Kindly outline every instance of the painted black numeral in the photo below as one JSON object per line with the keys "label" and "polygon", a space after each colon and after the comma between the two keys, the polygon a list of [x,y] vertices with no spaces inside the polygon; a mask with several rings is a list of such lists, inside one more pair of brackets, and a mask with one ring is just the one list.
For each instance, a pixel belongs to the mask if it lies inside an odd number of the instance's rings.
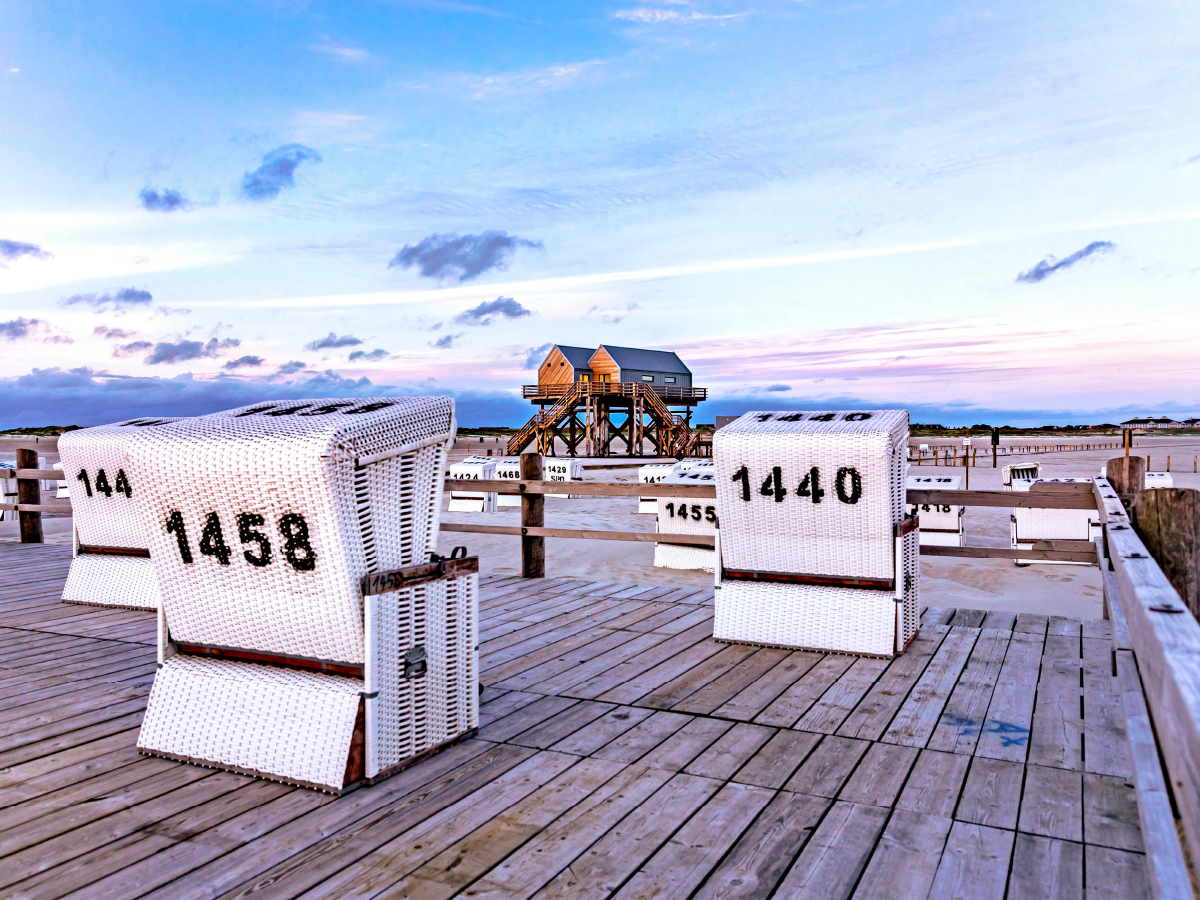
{"label": "painted black numeral", "polygon": [[166,533],[175,535],[181,559],[184,564],[192,564],[194,560],[188,541],[184,523],[181,513],[177,510],[170,513],[166,522]]}
{"label": "painted black numeral", "polygon": [[742,498],[744,502],[749,502],[751,498],[750,493],[750,487],[748,467],[743,465],[732,477],[732,481],[741,481],[742,485]]}
{"label": "painted black numeral", "polygon": [[102,493],[111,498],[113,490],[108,481],[105,471],[101,468],[97,473],[95,481],[95,487],[96,491]]}
{"label": "painted black numeral", "polygon": [[126,475],[123,469],[119,469],[117,475],[115,482],[115,488],[116,492],[124,494],[127,498],[131,498],[132,493],[130,484]]}
{"label": "painted black numeral", "polygon": [[394,405],[394,401],[376,401],[354,409],[346,410],[345,415],[356,415],[370,413]]}
{"label": "painted black numeral", "polygon": [[691,516],[692,520],[696,521],[700,521],[702,517],[702,511],[700,505],[693,504],[691,507]]}
{"label": "painted black numeral", "polygon": [[230,564],[231,552],[224,539],[219,518],[217,512],[212,512],[207,516],[200,540],[199,547],[201,554],[217,558],[221,565],[226,566]]}
{"label": "painted black numeral", "polygon": [[820,475],[818,467],[812,467],[799,484],[796,492],[797,496],[804,498],[810,498],[814,504],[819,504],[826,493],[820,486]]}
{"label": "painted black numeral", "polygon": [[272,558],[271,546],[268,537],[262,532],[255,529],[265,524],[265,519],[261,514],[251,513],[243,513],[237,517],[238,532],[240,541],[244,544],[257,543],[259,551],[257,555],[253,554],[248,550],[243,552],[245,560],[255,567],[265,567],[271,562]]}
{"label": "painted black numeral", "polygon": [[89,476],[85,469],[81,469],[77,476],[77,479],[83,482],[85,486],[87,496],[92,498],[93,494]]}
{"label": "painted black numeral", "polygon": [[297,513],[287,513],[280,518],[279,525],[280,532],[286,539],[282,554],[296,571],[311,571],[315,568],[316,556],[309,540],[309,528],[303,516]]}
{"label": "painted black numeral", "polygon": [[[850,467],[841,467],[838,471],[835,481],[836,492],[840,501],[847,504],[856,504],[862,496],[862,482],[861,477],[857,469]],[[850,491],[846,491],[846,484],[847,478],[850,482]]]}
{"label": "painted black numeral", "polygon": [[776,466],[772,468],[771,473],[764,481],[760,490],[761,495],[774,497],[775,502],[779,503],[783,501],[787,494],[787,490],[783,485],[781,466]]}
{"label": "painted black numeral", "polygon": [[705,520],[711,522],[716,522],[715,506],[705,506]]}

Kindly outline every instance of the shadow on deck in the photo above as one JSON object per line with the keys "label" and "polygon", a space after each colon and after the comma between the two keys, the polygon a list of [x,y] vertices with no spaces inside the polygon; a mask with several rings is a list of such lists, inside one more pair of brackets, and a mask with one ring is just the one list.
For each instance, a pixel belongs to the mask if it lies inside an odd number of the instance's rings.
{"label": "shadow on deck", "polygon": [[8,545],[0,548],[5,578],[0,593],[0,881],[5,897],[489,897],[970,898],[1109,897],[1131,900],[1150,896],[1107,621],[945,609],[925,609],[920,636],[909,652],[893,661],[720,644],[711,639],[712,590],[485,577],[481,592],[482,711],[480,735],[376,786],[339,797],[137,754],[134,741],[154,671],[155,618],[150,614],[65,605],[58,598],[70,558],[64,547]]}

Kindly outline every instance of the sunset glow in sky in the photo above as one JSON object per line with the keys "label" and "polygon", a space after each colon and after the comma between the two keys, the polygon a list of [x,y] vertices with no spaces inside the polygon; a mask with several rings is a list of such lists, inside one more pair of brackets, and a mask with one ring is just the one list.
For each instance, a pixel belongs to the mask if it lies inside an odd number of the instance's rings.
{"label": "sunset glow in sky", "polygon": [[675,349],[714,399],[699,408],[699,421],[749,408],[908,406],[917,422],[1029,424],[1114,421],[1132,414],[1198,415],[1200,404],[1200,8],[1194,2],[1099,0],[1089,3],[668,0],[602,3],[422,0],[351,4],[273,0],[246,3],[86,4],[10,0],[0,5],[0,375],[5,397],[0,426],[100,423],[142,414],[196,414],[273,397],[453,393],[464,425],[519,424],[532,410],[519,396],[550,343]]}

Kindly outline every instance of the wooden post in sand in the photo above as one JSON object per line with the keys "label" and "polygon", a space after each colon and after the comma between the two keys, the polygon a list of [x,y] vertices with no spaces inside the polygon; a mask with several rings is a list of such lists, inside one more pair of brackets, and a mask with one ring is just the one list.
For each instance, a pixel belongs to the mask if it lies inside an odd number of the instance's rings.
{"label": "wooden post in sand", "polygon": [[1139,456],[1126,456],[1109,460],[1105,469],[1107,477],[1116,492],[1121,495],[1135,495],[1143,490],[1145,482],[1146,460]]}
{"label": "wooden post in sand", "polygon": [[[44,543],[41,513],[32,511],[19,511],[20,543]],[[36,479],[18,478],[17,483],[17,504],[40,505],[40,482]],[[25,449],[16,449],[16,469],[39,469],[37,450]]]}
{"label": "wooden post in sand", "polygon": [[1133,503],[1132,516],[1134,527],[1145,543],[1147,548],[1190,611],[1200,618],[1200,491],[1180,488],[1163,488],[1141,492]]}
{"label": "wooden post in sand", "polygon": [[[544,528],[544,495],[522,492],[521,497],[522,557],[522,578],[545,578],[545,538],[541,536],[529,536],[524,530],[530,527]],[[522,481],[537,481],[543,479],[543,457],[537,453],[522,453],[520,457],[520,475]]]}

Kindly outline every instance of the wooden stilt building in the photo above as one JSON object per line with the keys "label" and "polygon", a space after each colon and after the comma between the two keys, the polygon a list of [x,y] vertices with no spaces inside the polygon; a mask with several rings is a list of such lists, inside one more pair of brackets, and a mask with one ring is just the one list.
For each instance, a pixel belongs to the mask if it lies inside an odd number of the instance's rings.
{"label": "wooden stilt building", "polygon": [[684,456],[705,454],[710,446],[691,426],[692,409],[706,398],[706,389],[692,386],[692,373],[674,352],[649,350],[602,345],[595,349],[555,345],[538,369],[538,384],[523,386],[523,396],[540,409],[509,442],[507,452],[512,456],[532,446],[543,455],[556,455],[556,439],[564,442],[568,456]]}

